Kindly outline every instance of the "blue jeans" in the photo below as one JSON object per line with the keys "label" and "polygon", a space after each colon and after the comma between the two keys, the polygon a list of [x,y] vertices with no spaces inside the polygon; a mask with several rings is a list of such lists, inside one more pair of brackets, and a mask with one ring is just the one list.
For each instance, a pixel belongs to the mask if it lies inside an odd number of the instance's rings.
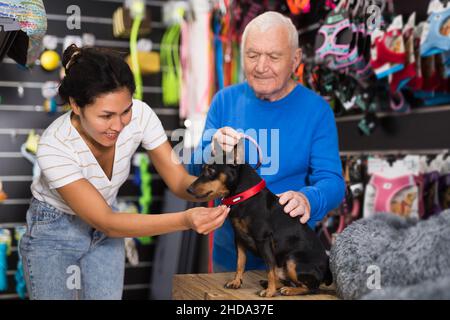
{"label": "blue jeans", "polygon": [[26,284],[30,299],[121,299],[122,295],[124,278],[125,258],[124,242],[123,238],[109,238],[99,231],[94,229],[80,218],[63,212],[44,202],[32,198],[29,210],[27,212],[27,230],[19,244],[19,248],[22,259]]}

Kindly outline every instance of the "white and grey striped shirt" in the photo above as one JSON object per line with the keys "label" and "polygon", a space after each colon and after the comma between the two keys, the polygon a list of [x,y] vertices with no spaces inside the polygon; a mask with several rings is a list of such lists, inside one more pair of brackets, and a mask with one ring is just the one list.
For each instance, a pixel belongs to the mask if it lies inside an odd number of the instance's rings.
{"label": "white and grey striped shirt", "polygon": [[72,124],[70,120],[71,111],[66,113],[54,121],[43,133],[38,146],[37,155],[38,163],[41,170],[40,175],[34,178],[31,188],[32,194],[38,200],[43,201],[68,214],[75,214],[60,196],[55,189],[61,187],[77,180],[85,178],[97,189],[110,206],[115,202],[119,188],[127,179],[130,173],[131,159],[140,144],[147,150],[152,150],[166,141],[167,137],[158,116],[146,103],[133,99],[132,114],[132,120],[121,132],[116,142],[115,156],[111,181],[106,175],[89,148]]}

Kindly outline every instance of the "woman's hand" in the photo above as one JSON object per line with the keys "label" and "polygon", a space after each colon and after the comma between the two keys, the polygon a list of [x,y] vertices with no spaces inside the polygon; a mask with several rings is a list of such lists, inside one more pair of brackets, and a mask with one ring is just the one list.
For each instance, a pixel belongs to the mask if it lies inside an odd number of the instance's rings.
{"label": "woman's hand", "polygon": [[310,218],[310,205],[308,200],[304,194],[300,192],[292,191],[288,191],[282,194],[278,194],[279,198],[279,203],[282,205],[286,205],[284,208],[285,213],[289,213],[291,217],[295,217],[300,216],[300,223],[305,224]]}
{"label": "woman's hand", "polygon": [[186,210],[187,226],[192,229],[198,233],[206,235],[212,231],[218,228],[222,225],[230,210],[231,209],[223,205],[213,208],[197,207]]}

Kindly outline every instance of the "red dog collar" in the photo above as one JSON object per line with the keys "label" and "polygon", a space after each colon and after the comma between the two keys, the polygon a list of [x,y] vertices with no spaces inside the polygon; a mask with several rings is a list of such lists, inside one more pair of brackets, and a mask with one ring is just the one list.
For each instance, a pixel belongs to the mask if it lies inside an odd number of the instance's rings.
{"label": "red dog collar", "polygon": [[236,195],[230,197],[224,198],[221,201],[222,204],[229,206],[237,204],[246,200],[257,194],[263,189],[265,188],[266,184],[265,180],[263,178],[258,184],[247,190]]}

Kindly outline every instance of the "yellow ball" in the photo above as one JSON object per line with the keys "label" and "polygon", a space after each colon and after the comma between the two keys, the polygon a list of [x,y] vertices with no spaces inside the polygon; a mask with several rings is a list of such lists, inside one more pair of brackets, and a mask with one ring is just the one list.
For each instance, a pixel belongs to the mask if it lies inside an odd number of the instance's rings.
{"label": "yellow ball", "polygon": [[41,65],[44,70],[48,71],[52,71],[59,67],[60,59],[59,55],[54,51],[52,50],[47,50],[42,53],[42,54],[40,58]]}

